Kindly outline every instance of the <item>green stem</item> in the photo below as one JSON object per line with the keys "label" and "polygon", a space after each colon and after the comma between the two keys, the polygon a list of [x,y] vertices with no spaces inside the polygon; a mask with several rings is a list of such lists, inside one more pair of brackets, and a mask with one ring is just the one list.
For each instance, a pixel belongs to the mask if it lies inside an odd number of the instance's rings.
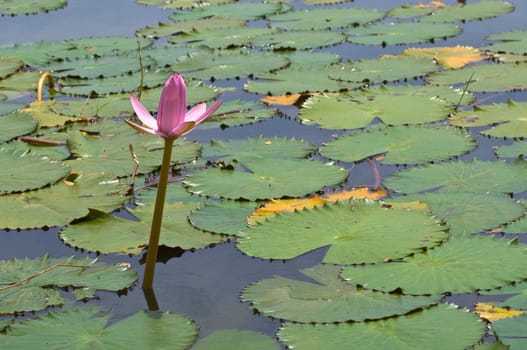
{"label": "green stem", "polygon": [[163,158],[158,182],[156,199],[152,222],[150,237],[147,252],[145,268],[142,287],[144,289],[152,289],[159,242],[166,192],[170,167],[172,148],[174,140],[173,138],[164,138],[165,143],[164,146]]}

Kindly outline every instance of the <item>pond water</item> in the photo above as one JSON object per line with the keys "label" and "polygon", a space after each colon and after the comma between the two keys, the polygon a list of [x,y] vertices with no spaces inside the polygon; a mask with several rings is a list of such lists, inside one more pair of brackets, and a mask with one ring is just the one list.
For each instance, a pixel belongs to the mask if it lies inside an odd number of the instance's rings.
{"label": "pond water", "polygon": [[[280,325],[279,321],[263,316],[254,314],[249,304],[240,302],[240,291],[250,283],[276,275],[301,279],[306,279],[298,270],[321,263],[327,248],[321,248],[286,262],[255,259],[244,255],[236,249],[232,241],[213,247],[192,252],[167,249],[162,250],[155,276],[155,293],[161,309],[186,315],[196,321],[200,328],[200,337],[205,337],[215,330],[231,328],[256,330],[274,337]],[[0,45],[47,40],[58,40],[91,36],[127,35],[132,36],[136,30],[148,25],[154,25],[161,21],[166,21],[170,12],[154,6],[138,6],[133,0],[91,1],[71,0],[65,9],[32,16],[0,17]],[[271,136],[294,136],[319,145],[334,132],[313,127],[303,126],[294,120],[296,108],[283,108],[284,115],[257,124],[241,127],[232,127],[222,130],[196,130],[188,138],[204,143],[212,139],[234,139],[260,135]],[[9,231],[0,232],[0,260],[27,257],[33,258],[47,253],[54,257],[75,255],[86,256],[84,252],[75,250],[62,243],[58,237],[58,227],[47,230]],[[440,43],[446,45],[470,45],[476,47],[487,45],[484,37],[489,34],[527,28],[527,1],[517,0],[512,2],[517,7],[514,12],[481,22],[477,21],[463,24],[463,34]],[[118,296],[112,293],[98,292],[99,300],[91,303],[110,307],[114,313],[114,320],[122,319],[147,306],[140,286],[136,285],[127,295]],[[401,46],[378,47],[343,44],[324,50],[337,53],[345,59],[371,58],[386,53],[399,53],[405,48]],[[510,142],[477,136],[479,148],[461,158],[496,159],[491,147]],[[373,185],[374,181],[369,164],[358,164],[353,166],[352,173],[348,185],[358,186]],[[408,1],[356,0],[350,6],[387,10],[404,4]],[[113,255],[101,255],[100,260],[107,263],[128,262],[138,271],[141,281],[143,268],[140,255],[133,257]],[[527,94],[520,92],[508,94],[478,95],[487,102],[501,102],[512,96],[517,101],[527,101]],[[477,296],[473,294],[452,299],[472,309]],[[222,95],[225,100],[236,98],[255,99],[259,96],[237,92]],[[398,168],[389,166],[380,167],[382,177],[386,177]],[[245,82],[217,81],[216,86],[240,86]],[[302,6],[300,2],[294,2],[293,6]]]}

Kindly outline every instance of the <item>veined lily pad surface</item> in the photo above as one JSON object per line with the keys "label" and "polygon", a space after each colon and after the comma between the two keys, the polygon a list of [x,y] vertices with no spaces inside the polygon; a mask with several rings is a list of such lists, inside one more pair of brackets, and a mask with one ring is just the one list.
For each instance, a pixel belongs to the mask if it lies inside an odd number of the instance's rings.
{"label": "veined lily pad surface", "polygon": [[[526,312],[527,184],[525,109],[527,82],[526,41],[527,3],[519,0],[420,1],[312,0],[216,0],[30,1],[0,1],[0,255],[3,259],[0,276],[0,348],[62,348],[276,349],[287,347],[298,349],[496,349],[524,347],[525,315],[497,321],[472,309],[487,298],[496,306]],[[223,99],[221,107],[197,128],[175,142],[162,225],[154,298],[133,283],[142,275],[161,162],[162,138],[136,133],[123,120],[137,121],[129,97],[134,94],[155,118],[163,85],[172,73],[183,74],[187,88],[186,108]]]}

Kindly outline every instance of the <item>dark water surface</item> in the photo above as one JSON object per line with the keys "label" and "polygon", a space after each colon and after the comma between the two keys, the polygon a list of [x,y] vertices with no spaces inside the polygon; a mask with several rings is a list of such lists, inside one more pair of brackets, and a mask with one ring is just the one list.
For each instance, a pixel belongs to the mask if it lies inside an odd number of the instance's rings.
{"label": "dark water surface", "polygon": [[[206,336],[215,330],[231,328],[255,330],[274,336],[281,322],[262,316],[254,315],[249,304],[240,302],[240,291],[250,283],[276,275],[287,277],[304,278],[298,271],[303,268],[319,264],[327,248],[322,248],[286,262],[255,259],[245,256],[235,249],[234,243],[230,242],[194,252],[186,252],[178,257],[179,250],[162,251],[164,263],[159,263],[156,270],[155,291],[161,310],[184,314],[195,320],[200,326],[200,337]],[[148,25],[154,25],[161,21],[166,21],[170,12],[154,6],[139,6],[132,0],[71,0],[65,9],[44,14],[15,17],[0,17],[0,45],[47,40],[57,40],[95,36],[124,35],[132,36],[136,30]],[[266,136],[295,136],[317,144],[329,139],[334,132],[300,125],[294,118],[296,111],[292,108],[285,108],[286,117],[279,117],[249,126],[228,128],[224,130],[196,130],[189,138],[206,143],[212,138],[228,139],[255,136],[262,134]],[[47,253],[54,257],[86,254],[65,245],[58,239],[58,227],[45,231],[38,230],[22,231],[0,231],[0,259],[35,257]],[[493,19],[462,24],[464,31],[461,35],[435,44],[440,46],[467,45],[478,47],[488,45],[483,38],[489,34],[519,29],[527,29],[527,0],[511,1],[516,7],[515,12]],[[115,321],[147,307],[140,286],[136,285],[126,296],[118,296],[112,293],[98,292],[99,301],[89,301],[93,305],[102,305],[112,308]],[[345,59],[356,59],[373,57],[387,53],[396,54],[403,50],[404,46],[393,46],[386,48],[343,44],[325,50],[340,54]],[[495,159],[491,148],[506,141],[477,136],[479,148],[462,158]],[[367,164],[358,164],[352,167],[349,185],[373,185],[374,181],[371,169]],[[403,0],[357,0],[348,6],[374,8],[386,10],[410,2]],[[130,262],[142,278],[143,266],[140,262],[141,255],[132,257],[112,255],[102,255],[99,260],[107,263]],[[487,102],[500,102],[509,97],[527,102],[526,93],[514,93],[498,95],[480,95]],[[471,308],[478,297],[474,294],[453,300]],[[380,167],[381,175],[385,177],[395,171],[396,167]],[[243,84],[243,80],[239,82],[216,82],[218,86],[224,85]],[[223,99],[240,98],[238,90],[237,96],[225,94]],[[254,99],[259,96],[246,94],[245,98]]]}

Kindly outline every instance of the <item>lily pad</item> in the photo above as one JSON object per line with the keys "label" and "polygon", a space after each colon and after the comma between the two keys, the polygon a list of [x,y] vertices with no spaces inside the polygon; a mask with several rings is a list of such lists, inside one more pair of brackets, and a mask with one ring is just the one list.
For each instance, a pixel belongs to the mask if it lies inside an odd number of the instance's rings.
{"label": "lily pad", "polygon": [[395,45],[419,43],[429,41],[440,38],[445,38],[457,35],[461,33],[462,29],[456,25],[443,23],[432,23],[428,24],[417,22],[401,22],[397,23],[387,23],[375,24],[368,26],[356,28],[349,31],[348,41],[359,44],[374,45]]}
{"label": "lily pad", "polygon": [[[0,56],[0,79],[3,79],[8,76],[12,74],[22,67],[23,66],[23,62],[15,58],[9,57],[4,57]],[[0,48],[0,52],[1,54],[1,50]]]}
{"label": "lily pad", "polygon": [[467,152],[476,147],[476,141],[468,134],[458,129],[430,127],[408,126],[399,126],[397,127],[385,127],[343,137],[327,143],[320,150],[321,155],[332,159],[349,162],[359,161],[380,154],[385,154],[382,164],[415,164],[448,159]]}
{"label": "lily pad", "polygon": [[268,16],[271,28],[279,28],[287,30],[316,30],[335,29],[343,27],[352,26],[377,21],[384,17],[384,12],[372,9],[350,8],[315,8],[303,10],[293,11],[275,15]]}
{"label": "lily pad", "polygon": [[310,97],[304,104],[298,116],[304,124],[315,124],[328,129],[353,129],[366,127],[378,117],[386,124],[390,125],[413,124],[422,124],[447,118],[449,113],[453,109],[453,105],[426,92],[422,94],[418,90],[410,91],[403,89],[382,88],[365,90],[355,94],[347,93],[335,95],[330,94]]}
{"label": "lily pad", "polygon": [[0,15],[4,16],[8,15],[9,16],[24,15],[41,13],[56,10],[63,8],[67,5],[67,0],[50,0],[38,2],[36,4],[34,0],[4,0],[0,5]]}
{"label": "lily pad", "polygon": [[393,350],[426,349],[441,350],[446,348],[451,349],[462,349],[467,348],[474,344],[485,334],[486,326],[475,314],[445,304],[403,316],[368,322],[341,323],[333,324],[309,324],[285,323],[278,332],[279,339],[289,347],[311,350],[328,348],[336,350],[359,348],[366,350],[373,349],[385,349],[389,348]]}
{"label": "lily pad", "polygon": [[196,30],[199,31],[229,28],[240,28],[244,26],[245,21],[238,19],[220,17],[216,18],[203,18],[173,22],[164,23],[160,23],[156,26],[151,26],[143,28],[137,31],[137,34],[149,38],[157,39],[163,37],[184,33],[190,33]]}
{"label": "lily pad", "polygon": [[[153,205],[149,205],[131,210],[132,214],[138,217],[140,221],[124,219],[98,211],[91,210],[89,215],[80,223],[66,227],[60,233],[61,239],[71,246],[101,253],[138,254],[147,246],[151,224],[153,209]],[[180,202],[166,204],[161,229],[160,244],[170,247],[179,247],[183,249],[202,248],[219,243],[225,239],[221,236],[203,232],[193,227],[187,220],[187,216],[197,207],[196,203],[184,203]]]}
{"label": "lily pad", "polygon": [[220,79],[235,78],[258,74],[276,70],[284,67],[289,64],[289,60],[285,57],[263,53],[258,53],[246,51],[241,51],[233,53],[207,54],[203,53],[198,53],[194,55],[180,57],[177,63],[172,66],[175,71],[182,72],[187,77],[205,80],[210,79]]}
{"label": "lily pad", "polygon": [[2,180],[0,187],[0,194],[4,194],[16,192],[21,192],[36,189],[55,183],[64,177],[69,173],[70,169],[61,162],[51,161],[29,154],[19,154],[10,152],[0,151],[0,177]]}
{"label": "lily pad", "polygon": [[519,282],[521,283],[516,283],[488,291],[481,291],[480,294],[485,295],[498,295],[500,296],[510,294],[512,295],[497,305],[513,309],[518,309],[527,310],[527,282]]}
{"label": "lily pad", "polygon": [[[236,27],[232,28],[212,29],[204,31],[194,31],[169,38],[169,42],[178,44],[182,43],[186,44],[180,48],[184,49],[188,52],[192,51],[191,47],[197,47],[193,51],[204,46],[217,49],[229,49],[237,47],[247,47],[251,46],[256,37],[277,31],[269,28],[251,27],[244,27],[242,28]],[[171,64],[175,63],[175,60],[171,62]],[[251,3],[249,4],[253,5],[256,3]],[[175,56],[180,57],[181,55]]]}
{"label": "lily pad", "polygon": [[192,348],[195,350],[232,350],[233,348],[249,350],[270,350],[274,349],[277,350],[281,348],[275,340],[270,337],[257,332],[245,330],[217,330],[208,336],[198,341]]}
{"label": "lily pad", "polygon": [[0,143],[5,142],[22,135],[28,134],[35,130],[37,123],[31,116],[25,113],[11,113],[11,114],[0,116]]}
{"label": "lily pad", "polygon": [[[4,228],[19,229],[65,225],[76,219],[83,217],[88,214],[88,207],[109,212],[121,207],[127,198],[123,194],[129,187],[118,181],[99,174],[86,174],[73,180],[59,182],[54,185],[39,190],[0,196],[0,207],[2,207],[2,215],[0,219],[0,227]],[[33,164],[31,172],[35,169]],[[21,211],[25,215],[20,215]]]}
{"label": "lily pad", "polygon": [[263,103],[247,102],[237,100],[233,100],[223,103],[213,115],[205,120],[203,123],[199,124],[198,129],[223,128],[231,126],[238,126],[258,122],[273,117],[277,110],[266,107]]}
{"label": "lily pad", "polygon": [[458,111],[449,118],[450,123],[457,126],[465,127],[492,126],[479,132],[482,134],[494,137],[501,137],[520,138],[527,137],[527,103],[517,102],[510,100],[506,103],[502,103],[475,107],[470,111]]}
{"label": "lily pad", "polygon": [[491,56],[486,55],[482,50],[468,46],[458,46],[448,47],[411,48],[405,49],[402,55],[417,57],[425,57],[433,59],[438,64],[446,68],[460,68],[470,63],[483,61],[489,59]]}
{"label": "lily pad", "polygon": [[507,64],[499,63],[469,66],[460,69],[444,71],[431,74],[425,79],[432,84],[453,85],[463,87],[468,85],[468,91],[478,92],[510,91],[527,89],[527,62],[513,64]]}
{"label": "lily pad", "polygon": [[435,246],[448,237],[444,227],[437,220],[420,211],[385,209],[378,202],[358,201],[351,200],[302,210],[303,211],[284,213],[270,218],[261,225],[249,227],[242,232],[237,244],[238,249],[249,255],[269,259],[290,259],[321,247],[330,246],[322,262],[337,264],[357,264],[382,262],[386,259],[397,259],[418,252],[423,248]]}
{"label": "lily pad", "polygon": [[510,350],[526,348],[527,344],[527,315],[522,315],[517,317],[506,319],[496,321],[492,323],[492,328],[497,337],[503,344],[509,346]]}
{"label": "lily pad", "polygon": [[441,189],[454,192],[473,192],[486,193],[491,192],[512,193],[527,191],[527,185],[522,181],[525,171],[525,166],[521,163],[510,163],[472,160],[468,162],[461,161],[438,164],[434,164],[400,171],[385,180],[384,183],[387,187],[401,193],[415,193],[437,189]]}
{"label": "lily pad", "polygon": [[495,17],[499,15],[511,12],[514,10],[514,6],[508,2],[500,0],[481,0],[481,1],[465,3],[448,6],[439,7],[429,15],[420,19],[423,22],[449,22],[472,21]]}
{"label": "lily pad", "polygon": [[501,41],[485,47],[484,49],[495,52],[506,53],[512,53],[519,54],[523,55],[527,53],[527,30],[519,30],[489,35],[484,39],[491,41]]}
{"label": "lily pad", "polygon": [[89,258],[77,258],[73,257],[54,259],[45,255],[33,260],[26,258],[0,261],[0,269],[2,270],[0,294],[0,314],[17,313],[42,310],[47,307],[63,304],[64,300],[57,291],[49,286],[85,288],[96,290],[118,291],[130,287],[137,279],[136,272],[123,265],[105,265]]}
{"label": "lily pad", "polygon": [[439,301],[440,296],[414,296],[376,292],[347,284],[338,277],[341,267],[332,265],[319,265],[300,271],[315,282],[311,282],[289,279],[277,276],[259,281],[246,287],[242,292],[242,300],[248,302],[260,313],[279,319],[305,323],[322,323],[372,320],[405,314],[416,309],[426,307]]}
{"label": "lily pad", "polygon": [[264,19],[266,16],[283,11],[283,5],[279,3],[255,2],[248,3],[234,2],[234,3],[218,5],[206,4],[208,5],[194,6],[191,10],[177,12],[173,13],[170,17],[171,20],[178,21],[192,19],[218,17],[224,17],[243,20],[247,21],[251,20]]}
{"label": "lily pad", "polygon": [[[490,289],[526,279],[524,245],[508,245],[507,240],[476,236],[472,238],[464,237],[455,237],[440,246],[395,262],[358,267],[345,267],[342,272],[342,276],[353,284],[359,284],[366,288],[388,292],[401,288],[403,293],[416,294],[459,293],[468,293],[483,289]],[[507,269],[502,269],[496,274],[495,266],[507,266]]]}
{"label": "lily pad", "polygon": [[256,208],[256,202],[238,201],[210,201],[190,213],[188,219],[194,227],[210,232],[227,235],[236,236],[247,227],[247,218]]}
{"label": "lily pad", "polygon": [[198,327],[194,322],[185,316],[169,313],[140,311],[115,323],[109,324],[111,313],[102,311],[96,307],[89,309],[76,309],[50,313],[32,320],[25,320],[13,324],[5,334],[0,335],[0,342],[6,347],[32,350],[43,348],[44,343],[48,349],[68,348],[83,349],[90,349],[97,347],[108,349],[119,347],[131,348],[136,347],[147,348],[151,347],[159,349],[166,348],[177,350],[187,349],[197,339]]}
{"label": "lily pad", "polygon": [[294,31],[277,31],[255,36],[252,40],[252,44],[255,46],[261,46],[275,51],[288,50],[304,50],[325,47],[335,45],[344,42],[347,37],[343,34],[331,31],[317,30],[306,30],[300,31],[296,30]]}
{"label": "lily pad", "polygon": [[291,139],[275,137],[267,138],[260,135],[258,138],[237,139],[224,141],[220,140],[211,140],[209,144],[205,144],[203,149],[202,156],[216,162],[232,163],[235,162],[243,163],[246,161],[269,158],[297,158],[301,159],[306,157],[316,149],[315,145],[303,141],[292,138]]}
{"label": "lily pad", "polygon": [[[345,180],[348,172],[343,169],[316,161],[272,158],[265,158],[256,160],[248,160],[234,167],[230,166],[219,168],[209,168],[189,175],[183,182],[189,192],[203,196],[253,200],[286,197],[296,197],[305,195],[321,189],[325,186],[335,185]],[[302,177],[302,181],[296,180]]]}

